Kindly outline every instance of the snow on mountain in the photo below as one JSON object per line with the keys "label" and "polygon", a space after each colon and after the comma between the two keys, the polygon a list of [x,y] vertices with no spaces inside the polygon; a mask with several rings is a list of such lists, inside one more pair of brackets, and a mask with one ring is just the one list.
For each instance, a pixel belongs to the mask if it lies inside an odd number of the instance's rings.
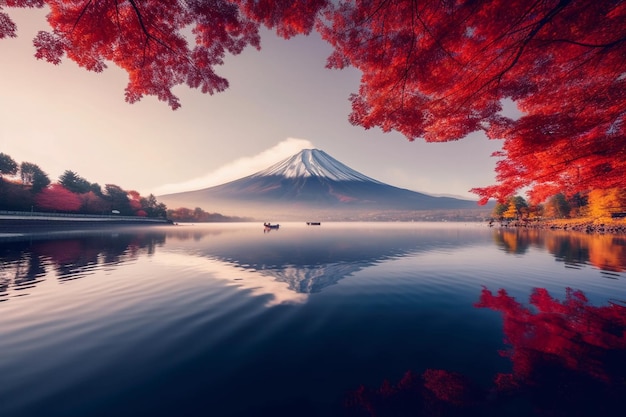
{"label": "snow on mountain", "polygon": [[474,210],[478,208],[477,202],[449,197],[436,197],[413,191],[392,186],[366,176],[345,165],[319,149],[306,149],[262,171],[227,183],[199,190],[159,196],[159,200],[170,207],[200,207],[207,211],[246,217],[257,216],[265,219],[274,218],[291,219],[314,218],[325,219],[368,218],[365,216],[376,216],[376,212],[405,210]]}
{"label": "snow on mountain", "polygon": [[354,170],[335,159],[323,151],[316,149],[306,149],[262,171],[253,174],[251,178],[262,177],[280,176],[286,178],[315,177],[321,177],[336,181],[360,181],[376,183],[381,183]]}

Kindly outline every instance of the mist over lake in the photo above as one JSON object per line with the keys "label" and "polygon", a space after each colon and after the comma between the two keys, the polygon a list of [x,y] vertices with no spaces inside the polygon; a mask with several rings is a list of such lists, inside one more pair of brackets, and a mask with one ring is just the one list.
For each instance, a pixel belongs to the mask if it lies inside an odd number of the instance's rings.
{"label": "mist over lake", "polygon": [[475,223],[322,223],[321,227],[289,222],[269,231],[256,222],[145,227],[0,238],[0,415],[4,417],[41,416],[397,416],[404,415],[471,416],[608,415],[623,406],[626,393],[626,240],[625,236],[495,228]]}

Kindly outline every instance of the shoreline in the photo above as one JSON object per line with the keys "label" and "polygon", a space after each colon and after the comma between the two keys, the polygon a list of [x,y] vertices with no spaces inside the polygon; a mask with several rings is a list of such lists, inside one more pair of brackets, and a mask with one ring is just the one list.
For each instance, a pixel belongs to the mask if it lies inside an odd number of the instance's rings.
{"label": "shoreline", "polygon": [[604,219],[595,220],[583,218],[581,219],[565,219],[526,221],[521,220],[501,221],[494,220],[489,223],[490,227],[513,228],[552,230],[572,231],[590,234],[618,234],[616,235],[626,234],[626,220]]}
{"label": "shoreline", "polygon": [[43,233],[68,230],[91,230],[101,228],[136,226],[170,225],[174,223],[166,219],[123,216],[70,215],[51,213],[31,213],[15,212],[9,213],[5,212],[0,214],[0,234],[6,234],[11,235],[22,234]]}

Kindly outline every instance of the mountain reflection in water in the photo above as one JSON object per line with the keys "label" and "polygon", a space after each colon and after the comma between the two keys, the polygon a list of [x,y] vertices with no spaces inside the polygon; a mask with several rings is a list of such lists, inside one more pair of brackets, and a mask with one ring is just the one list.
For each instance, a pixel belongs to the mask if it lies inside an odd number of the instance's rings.
{"label": "mountain reflection in water", "polygon": [[622,237],[501,229],[473,224],[427,224],[325,223],[320,228],[282,222],[280,229],[264,234],[262,224],[211,224],[0,238],[0,311],[0,416],[5,417],[54,416],[185,417],[311,416],[322,417],[417,416],[564,416],[608,415],[626,399],[626,304],[624,244]]}
{"label": "mountain reflection in water", "polygon": [[[143,256],[150,256],[168,241],[175,244],[194,243],[193,255],[206,259],[215,260],[239,269],[253,271],[263,277],[285,283],[290,291],[305,294],[316,293],[359,271],[390,259],[397,259],[412,254],[449,250],[482,243],[482,234],[475,229],[394,227],[390,229],[352,226],[349,234],[342,228],[317,228],[306,234],[301,228],[285,227],[268,237],[249,226],[243,229],[227,225],[215,228],[174,227],[90,232],[65,236],[49,235],[25,236],[21,239],[0,240],[0,301],[8,300],[11,290],[14,296],[25,295],[45,279],[48,272],[53,270],[58,280],[63,281],[87,277],[98,268],[112,268]],[[495,229],[490,231],[497,247],[509,254],[524,255],[533,247],[547,251],[568,268],[580,268],[591,265],[601,270],[606,278],[614,278],[613,273],[626,271],[626,237],[619,235],[606,235],[521,229]]]}

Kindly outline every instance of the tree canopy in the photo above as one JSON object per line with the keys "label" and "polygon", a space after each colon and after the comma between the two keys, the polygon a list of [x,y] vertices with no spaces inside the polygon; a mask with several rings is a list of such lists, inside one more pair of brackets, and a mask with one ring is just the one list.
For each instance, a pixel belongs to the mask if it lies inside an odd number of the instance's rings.
{"label": "tree canopy", "polygon": [[36,164],[28,162],[21,162],[19,170],[20,176],[23,184],[32,188],[33,192],[37,193],[46,187],[50,184],[50,180],[47,174]]}
{"label": "tree canopy", "polygon": [[[535,202],[560,192],[569,195],[594,189],[626,188],[626,3],[621,0],[504,0],[482,1],[458,0],[347,0],[336,2],[325,0],[305,0],[294,2],[263,0],[191,0],[187,1],[135,0],[99,1],[55,0],[5,0],[6,7],[49,7],[50,32],[41,32],[35,37],[36,57],[58,65],[64,55],[91,71],[102,71],[110,61],[130,74],[125,99],[131,103],[151,94],[176,109],[181,105],[171,88],[182,83],[210,94],[226,89],[229,82],[215,72],[227,53],[238,55],[247,45],[260,49],[259,27],[266,26],[285,38],[315,30],[335,48],[327,63],[328,68],[354,67],[362,72],[360,89],[350,97],[353,109],[349,122],[360,126],[400,132],[410,141],[420,138],[433,142],[463,139],[471,132],[484,131],[490,138],[504,140],[496,168],[498,185],[472,189],[485,201],[492,197],[502,201],[526,187]],[[0,11],[0,38],[16,36],[16,28],[7,13]],[[516,120],[501,113],[504,99],[514,101],[523,114]],[[193,38],[190,43],[185,34],[190,28]]]}
{"label": "tree canopy", "polygon": [[3,174],[10,175],[15,175],[18,171],[18,166],[14,159],[8,155],[4,154],[5,153],[0,153],[0,178]]}
{"label": "tree canopy", "polygon": [[66,170],[59,178],[59,183],[66,189],[74,193],[88,193],[91,189],[91,184],[85,179],[76,173],[70,170]]}
{"label": "tree canopy", "polygon": [[[87,214],[112,214],[112,212],[130,216],[167,217],[167,208],[164,204],[157,201],[155,196],[151,194],[147,197],[142,197],[139,192],[133,190],[127,191],[114,184],[105,184],[105,194],[97,183],[91,183],[74,171],[65,170],[56,183],[51,183],[46,173],[36,164],[29,162],[22,162],[19,166],[12,157],[0,152],[0,210],[15,210],[20,211],[36,209],[47,212],[65,212]],[[10,176],[19,176],[21,184],[3,178],[2,174]]]}

